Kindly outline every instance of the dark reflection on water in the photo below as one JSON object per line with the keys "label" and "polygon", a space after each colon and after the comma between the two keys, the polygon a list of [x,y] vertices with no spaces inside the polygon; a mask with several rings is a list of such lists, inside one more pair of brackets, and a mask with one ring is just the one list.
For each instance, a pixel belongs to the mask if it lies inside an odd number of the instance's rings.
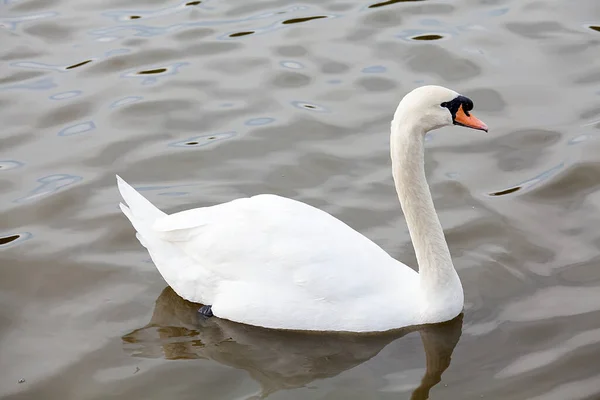
{"label": "dark reflection on water", "polygon": [[502,190],[497,192],[491,193],[489,194],[492,196],[501,196],[511,194],[516,192],[520,190],[522,188],[519,186],[511,188]]}
{"label": "dark reflection on water", "polygon": [[161,79],[179,73],[181,68],[185,66],[190,65],[186,62],[178,62],[171,65],[167,65],[163,67],[157,68],[148,69],[137,71],[129,71],[120,75],[123,77],[132,78],[136,78],[143,77],[140,84],[144,85],[157,83]]}
{"label": "dark reflection on water", "polygon": [[0,247],[3,248],[7,248],[7,247],[19,244],[21,242],[31,239],[32,235],[32,234],[28,232],[24,232],[22,233],[15,234],[11,234],[4,236],[0,236]]}
{"label": "dark reflection on water", "polygon": [[463,314],[452,321],[442,324],[424,326],[381,334],[362,335],[290,332],[270,330],[236,323],[216,318],[201,320],[197,311],[200,305],[188,302],[177,296],[171,288],[167,286],[156,301],[153,315],[148,325],[122,336],[125,351],[135,357],[162,358],[174,360],[209,359],[221,364],[244,370],[261,385],[260,397],[266,397],[280,390],[304,387],[316,380],[330,378],[369,360],[377,355],[385,346],[409,333],[419,331],[426,356],[425,373],[419,385],[413,392],[411,399],[428,399],[431,388],[440,382],[442,374],[450,364],[452,353],[461,336]]}
{"label": "dark reflection on water", "polygon": [[327,16],[314,16],[312,17],[308,17],[291,19],[283,21],[282,24],[294,24],[306,22],[313,20],[325,18],[327,18]]}
{"label": "dark reflection on water", "polygon": [[326,108],[322,106],[316,104],[312,104],[300,101],[293,101],[292,104],[294,107],[301,108],[316,112],[328,112],[330,111]]}
{"label": "dark reflection on water", "polygon": [[388,0],[388,1],[377,3],[370,5],[369,8],[375,8],[392,5],[394,4],[406,2],[412,2],[425,1],[423,0]]}
{"label": "dark reflection on water", "polygon": [[252,31],[244,31],[246,32],[241,32],[233,33],[228,36],[232,37],[238,37],[250,35],[256,32]]}
{"label": "dark reflection on water", "polygon": [[191,138],[176,142],[170,143],[170,146],[177,147],[195,146],[197,147],[204,146],[218,142],[224,140],[230,139],[236,136],[238,134],[234,131],[228,132],[214,133],[197,136]]}
{"label": "dark reflection on water", "polygon": [[492,196],[497,196],[511,194],[518,191],[529,191],[544,183],[546,181],[550,179],[560,172],[565,166],[564,162],[557,165],[552,167],[546,171],[544,171],[533,177],[525,180],[513,187],[495,192],[489,194]]}
{"label": "dark reflection on water", "polygon": [[140,71],[136,73],[139,75],[145,75],[156,74],[160,74],[165,72],[168,70],[165,68],[159,68],[157,69]]}
{"label": "dark reflection on water", "polygon": [[93,61],[91,60],[87,60],[76,64],[65,67],[66,70],[77,68],[87,64]]}
{"label": "dark reflection on water", "polygon": [[20,238],[20,235],[10,235],[12,236],[0,237],[0,246],[5,245],[14,241]]}
{"label": "dark reflection on water", "polygon": [[430,34],[426,35],[421,35],[412,37],[413,40],[417,40],[428,41],[443,39],[443,36],[441,35],[433,34]]}

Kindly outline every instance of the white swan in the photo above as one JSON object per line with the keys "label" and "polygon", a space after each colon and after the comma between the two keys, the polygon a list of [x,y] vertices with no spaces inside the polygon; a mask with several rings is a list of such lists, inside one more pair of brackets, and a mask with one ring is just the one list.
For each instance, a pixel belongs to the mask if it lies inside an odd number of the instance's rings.
{"label": "white swan", "polygon": [[424,172],[424,137],[427,131],[454,124],[487,131],[487,126],[468,112],[474,107],[471,100],[451,90],[437,86],[423,86],[407,94],[399,104],[391,124],[391,155],[394,180],[418,261],[419,273],[394,259],[373,242],[326,212],[295,200],[268,194],[238,199],[222,204],[165,215],[117,175],[119,191],[128,206],[121,204],[121,209],[136,229],[138,239],[146,247],[163,278],[181,297],[192,302],[206,304],[199,311],[205,315],[268,328],[320,331],[372,332],[450,320],[462,311],[464,299],[462,285],[453,265],[441,226],[435,210]]}

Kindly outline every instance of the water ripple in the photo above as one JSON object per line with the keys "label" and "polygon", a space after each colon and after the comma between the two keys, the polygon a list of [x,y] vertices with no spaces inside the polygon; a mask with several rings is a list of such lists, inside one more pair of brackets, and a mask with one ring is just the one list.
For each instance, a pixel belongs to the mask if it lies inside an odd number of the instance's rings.
{"label": "water ripple", "polygon": [[365,73],[374,73],[372,74],[379,73],[385,73],[387,70],[385,66],[376,65],[374,66],[366,67],[362,69],[362,72]]}
{"label": "water ripple", "polygon": [[0,172],[2,172],[8,170],[19,168],[25,165],[24,164],[24,163],[14,160],[0,160]]}
{"label": "water ripple", "polygon": [[508,378],[529,372],[539,368],[547,367],[550,364],[566,356],[580,348],[596,344],[600,342],[600,328],[580,333],[574,335],[558,346],[554,346],[550,349],[535,352],[522,356],[496,374],[496,378]]}
{"label": "water ripple", "polygon": [[93,61],[93,60],[89,59],[91,60],[86,60],[82,62],[81,62],[65,67],[66,70],[74,69],[85,65]]}
{"label": "water ripple", "polygon": [[376,8],[393,5],[399,3],[410,2],[414,2],[425,1],[423,0],[388,0],[388,1],[376,3],[373,4],[368,6],[368,8]]}
{"label": "water ripple", "polygon": [[[207,27],[233,25],[244,22],[269,19],[276,15],[289,13],[309,9],[305,6],[289,6],[273,12],[251,14],[242,18],[234,19],[208,20],[180,23],[175,24],[162,27],[156,26],[149,26],[131,23],[115,26],[91,29],[88,33],[93,36],[97,36],[99,41],[110,41],[129,36],[152,37],[195,27]],[[242,31],[230,32],[218,38],[225,39],[231,38],[231,34],[239,36],[276,30],[284,26],[281,22],[278,21],[266,27],[257,29]],[[110,17],[119,19],[130,20],[131,11],[123,12],[119,11],[117,12],[111,12]],[[333,16],[324,16],[328,18],[333,18]],[[143,14],[138,12],[136,15]],[[134,19],[136,22],[140,19]]]}
{"label": "water ripple", "polygon": [[397,37],[409,42],[416,41],[432,41],[443,40],[447,39],[451,37],[451,33],[444,31],[435,31],[415,29],[411,29],[409,30],[405,30],[399,33]]}
{"label": "water ripple", "polygon": [[142,85],[152,84],[157,82],[161,78],[168,76],[174,75],[178,73],[180,68],[191,64],[188,62],[177,62],[171,65],[159,66],[153,67],[142,70],[131,70],[122,74],[121,76],[127,78],[141,78]]}
{"label": "water ripple", "polygon": [[315,112],[319,112],[326,113],[331,111],[325,107],[312,103],[301,101],[294,101],[290,103],[295,107],[298,108]]}
{"label": "water ripple", "polygon": [[85,121],[68,126],[60,130],[57,135],[60,136],[71,136],[89,132],[97,128],[93,121]]}
{"label": "water ripple", "polygon": [[3,249],[15,246],[19,244],[32,238],[34,236],[29,232],[22,232],[18,233],[8,233],[0,234],[0,249]]}
{"label": "water ripple", "polygon": [[137,102],[143,99],[143,97],[141,96],[127,96],[123,98],[118,100],[117,100],[110,104],[109,108],[116,108],[130,104],[136,103]]}
{"label": "water ripple", "polygon": [[244,31],[240,32],[237,32],[229,34],[228,36],[232,38],[240,37],[254,34],[257,31]]}
{"label": "water ripple", "polygon": [[313,20],[327,18],[331,18],[328,16],[311,16],[313,17],[296,18],[282,21],[281,23],[284,25],[291,24],[295,24],[307,22]]}
{"label": "water ripple", "polygon": [[565,163],[562,162],[557,165],[539,174],[534,177],[524,181],[509,188],[500,190],[489,194],[488,195],[493,197],[502,196],[514,193],[521,190],[527,190],[531,189],[548,180],[555,175],[561,170],[565,167]]}
{"label": "water ripple", "polygon": [[248,120],[244,122],[245,125],[250,126],[260,126],[269,124],[275,121],[275,118],[263,117],[261,118],[253,118]]}
{"label": "water ripple", "polygon": [[41,184],[31,191],[25,196],[14,200],[15,203],[24,203],[36,200],[55,193],[63,189],[84,180],[81,176],[66,174],[52,174],[36,180]]}
{"label": "water ripple", "polygon": [[0,85],[0,91],[19,90],[34,90],[34,91],[51,89],[58,86],[57,85],[52,77],[44,77],[46,78],[30,80],[22,81],[20,83],[8,84]]}
{"label": "water ripple", "polygon": [[194,6],[200,5],[201,1],[193,1],[189,2],[182,2],[177,5],[156,10],[145,11],[135,10],[123,10],[104,12],[103,15],[118,22],[143,19],[152,19],[175,14]]}
{"label": "water ripple", "polygon": [[[427,135],[426,173],[465,291],[465,328],[444,384],[432,388],[431,398],[556,398],[599,397],[598,383],[584,380],[593,376],[600,324],[600,232],[600,163],[600,78],[596,60],[600,51],[600,17],[597,0],[520,2],[507,0],[435,1],[253,1],[185,0],[126,2],[120,1],[0,0],[0,62],[5,74],[0,77],[0,254],[0,267],[9,320],[1,352],[0,397],[41,398],[75,374],[96,389],[135,398],[151,398],[157,387],[190,373],[189,366],[130,360],[143,371],[130,377],[132,363],[113,358],[115,332],[126,332],[156,299],[151,288],[165,283],[152,265],[138,265],[148,257],[117,207],[116,171],[134,184],[166,211],[215,204],[252,194],[272,191],[325,209],[415,267],[414,252],[393,185],[389,162],[389,124],[398,101],[408,91],[422,84],[443,84],[474,99],[476,114],[490,125],[490,135],[451,127]],[[352,367],[338,375],[303,383],[295,393],[286,385],[307,370],[304,363],[277,364],[268,378],[249,363],[248,370],[219,367],[219,358],[202,362],[200,374],[176,387],[182,397],[195,397],[201,392],[212,398],[252,397],[265,378],[283,391],[274,397],[302,396],[308,386],[314,396],[374,398],[381,394],[405,399],[421,379],[414,371],[424,371],[418,332],[388,345],[365,365],[358,364],[362,357],[348,357]],[[186,327],[219,337],[219,324],[196,326],[197,308],[192,306],[176,328],[169,316],[159,328],[154,315],[148,329],[140,332],[141,347],[162,359],[180,353],[177,331]],[[215,341],[221,360],[237,362],[244,352],[258,360],[273,360],[241,330],[237,353]],[[331,371],[316,340],[315,364]],[[207,349],[195,339],[184,346],[193,354]],[[272,335],[257,331],[259,343],[272,343]],[[339,361],[339,339],[334,338],[330,352]],[[220,381],[239,382],[234,393]],[[438,383],[439,376],[426,375],[422,382]],[[54,361],[31,367],[31,359]],[[159,311],[173,311],[171,299]],[[17,384],[22,372],[29,383]],[[308,342],[300,340],[299,355]]]}
{"label": "water ripple", "polygon": [[57,93],[53,95],[49,96],[49,99],[56,100],[61,100],[70,99],[78,96],[84,93],[80,90],[72,90],[74,91],[69,91]]}
{"label": "water ripple", "polygon": [[582,134],[575,137],[574,137],[567,142],[568,145],[575,145],[583,142],[591,138],[591,136],[586,134]]}
{"label": "water ripple", "polygon": [[281,61],[280,64],[282,67],[290,69],[295,69],[295,70],[299,69],[303,69],[305,68],[303,64],[299,62],[293,61]]}
{"label": "water ripple", "polygon": [[232,138],[236,136],[238,132],[232,131],[227,132],[213,133],[200,135],[196,136],[183,140],[170,143],[169,146],[174,147],[202,147],[214,144],[218,142]]}
{"label": "water ripple", "polygon": [[17,67],[30,69],[45,70],[59,72],[67,72],[72,69],[78,68],[92,62],[97,59],[89,59],[82,62],[70,65],[61,65],[42,63],[41,62],[25,61],[16,62],[10,65]]}
{"label": "water ripple", "polygon": [[444,39],[445,38],[443,35],[437,34],[424,34],[420,35],[414,36],[410,39],[414,40],[421,41],[428,41]]}
{"label": "water ripple", "polygon": [[45,13],[32,14],[20,16],[12,17],[8,17],[0,18],[0,27],[4,27],[12,31],[16,30],[19,24],[27,22],[36,21],[41,19],[45,19],[54,17],[60,14],[56,12],[43,12]]}
{"label": "water ripple", "polygon": [[232,32],[219,36],[218,39],[225,40],[230,40],[234,38],[246,36],[251,35],[255,35],[259,34],[270,33],[278,30],[283,29],[291,25],[308,22],[313,20],[326,18],[331,19],[336,18],[339,16],[331,14],[332,15],[325,15],[310,17],[298,18],[278,21],[274,22],[262,27],[256,28],[252,30],[248,30]]}

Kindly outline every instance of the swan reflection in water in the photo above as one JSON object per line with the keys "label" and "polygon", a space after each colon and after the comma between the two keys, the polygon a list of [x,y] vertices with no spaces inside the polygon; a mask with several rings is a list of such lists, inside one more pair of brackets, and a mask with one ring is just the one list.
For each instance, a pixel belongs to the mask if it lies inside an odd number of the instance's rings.
{"label": "swan reflection in water", "polygon": [[451,355],[462,333],[462,314],[448,322],[375,334],[329,333],[278,331],[236,323],[214,317],[204,320],[198,313],[199,305],[182,299],[168,286],[157,299],[153,316],[147,325],[122,337],[126,351],[133,356],[174,360],[181,359],[211,359],[221,364],[244,370],[262,386],[262,399],[277,391],[302,387],[315,380],[333,377],[372,358],[391,342],[411,332],[419,330],[426,354],[426,371],[418,388],[412,393],[411,400],[428,399],[430,389],[441,380],[441,374],[450,366]]}

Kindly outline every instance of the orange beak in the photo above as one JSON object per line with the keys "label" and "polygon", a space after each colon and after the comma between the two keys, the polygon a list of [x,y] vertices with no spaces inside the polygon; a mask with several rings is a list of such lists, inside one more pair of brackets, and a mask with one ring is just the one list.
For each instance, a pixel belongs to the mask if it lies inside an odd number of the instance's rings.
{"label": "orange beak", "polygon": [[455,124],[479,130],[488,131],[487,125],[477,118],[471,114],[467,115],[463,109],[462,104],[457,111],[454,122]]}

